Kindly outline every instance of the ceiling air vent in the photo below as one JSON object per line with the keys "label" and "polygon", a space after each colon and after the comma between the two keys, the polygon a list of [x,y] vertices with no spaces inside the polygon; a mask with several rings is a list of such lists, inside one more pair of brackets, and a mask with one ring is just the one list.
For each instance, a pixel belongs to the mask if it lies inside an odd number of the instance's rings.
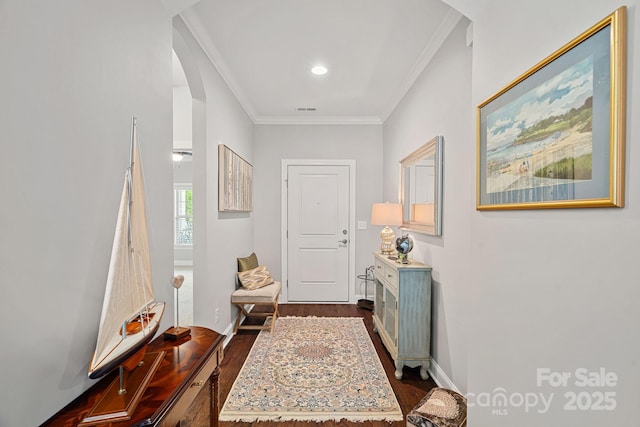
{"label": "ceiling air vent", "polygon": [[297,106],[296,111],[301,112],[315,112],[316,110],[316,108],[314,107],[298,107]]}

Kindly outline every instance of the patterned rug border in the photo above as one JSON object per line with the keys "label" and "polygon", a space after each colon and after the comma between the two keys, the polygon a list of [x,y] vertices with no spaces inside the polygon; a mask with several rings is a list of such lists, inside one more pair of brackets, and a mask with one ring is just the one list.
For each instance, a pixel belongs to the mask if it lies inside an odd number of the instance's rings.
{"label": "patterned rug border", "polygon": [[[251,414],[245,411],[235,411],[227,409],[227,404],[236,387],[236,383],[240,380],[246,365],[250,362],[254,351],[258,352],[256,344],[262,335],[269,335],[269,330],[260,331],[242,366],[231,388],[218,418],[221,422],[249,422],[270,421],[274,422],[299,421],[305,422],[344,421],[360,422],[371,421],[403,421],[404,417],[388,378],[364,323],[364,317],[330,317],[308,316],[285,316],[278,319],[321,319],[354,321],[358,319],[368,339],[368,344],[375,357],[376,367],[383,373],[386,384],[392,393],[396,409],[392,411],[372,411],[359,413],[343,411],[337,411],[329,413],[317,412],[296,412],[283,410],[275,411],[263,411]],[[274,335],[279,327],[276,323],[274,330]],[[267,322],[271,321],[270,317]]]}

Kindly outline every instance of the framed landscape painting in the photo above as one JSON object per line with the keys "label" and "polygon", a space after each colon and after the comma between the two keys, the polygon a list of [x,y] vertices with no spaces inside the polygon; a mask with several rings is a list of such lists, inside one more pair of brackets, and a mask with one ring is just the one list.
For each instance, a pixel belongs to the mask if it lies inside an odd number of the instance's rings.
{"label": "framed landscape painting", "polygon": [[626,8],[622,7],[545,59],[477,108],[477,210],[598,207],[620,207],[624,206],[626,23]]}

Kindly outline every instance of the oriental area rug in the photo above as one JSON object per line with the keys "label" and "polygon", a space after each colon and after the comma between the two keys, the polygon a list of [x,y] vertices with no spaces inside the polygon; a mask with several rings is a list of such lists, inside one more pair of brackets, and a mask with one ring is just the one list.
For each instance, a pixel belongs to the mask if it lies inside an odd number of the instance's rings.
{"label": "oriental area rug", "polygon": [[259,421],[368,421],[372,420],[393,421],[403,421],[403,416],[397,400],[366,329],[362,318],[284,317],[279,317],[272,335],[267,329],[260,332],[240,372],[233,385],[219,416],[220,421],[250,422]]}

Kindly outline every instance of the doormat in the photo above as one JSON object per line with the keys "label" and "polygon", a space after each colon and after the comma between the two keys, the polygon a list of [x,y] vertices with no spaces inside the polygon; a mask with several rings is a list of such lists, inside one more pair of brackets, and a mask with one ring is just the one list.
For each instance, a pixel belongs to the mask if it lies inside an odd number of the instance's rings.
{"label": "doormat", "polygon": [[260,332],[240,372],[233,385],[219,416],[219,421],[253,422],[258,421],[374,421],[403,421],[403,416],[398,402],[366,329],[362,318],[284,317],[279,317],[276,322],[273,334],[266,330]]}

